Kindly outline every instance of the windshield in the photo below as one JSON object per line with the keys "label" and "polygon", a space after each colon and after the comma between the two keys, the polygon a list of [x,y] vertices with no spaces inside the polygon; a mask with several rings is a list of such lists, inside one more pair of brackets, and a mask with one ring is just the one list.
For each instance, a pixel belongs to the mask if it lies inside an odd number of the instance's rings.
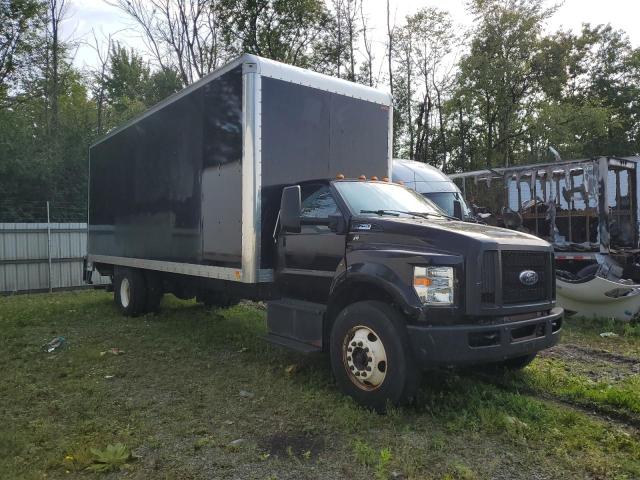
{"label": "windshield", "polygon": [[431,192],[422,194],[435,203],[450,216],[454,216],[454,201],[457,200],[461,203],[463,218],[469,217],[469,210],[464,200],[458,192]]}
{"label": "windshield", "polygon": [[334,184],[336,188],[350,209],[354,214],[373,215],[378,215],[388,212],[398,215],[416,213],[443,216],[443,212],[429,200],[412,190],[396,184],[379,182],[347,182],[341,181]]}

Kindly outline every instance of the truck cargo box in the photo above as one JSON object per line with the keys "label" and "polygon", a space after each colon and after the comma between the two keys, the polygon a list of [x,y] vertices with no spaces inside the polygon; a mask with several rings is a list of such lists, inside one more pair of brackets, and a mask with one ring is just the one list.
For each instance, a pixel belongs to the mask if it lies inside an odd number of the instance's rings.
{"label": "truck cargo box", "polygon": [[390,176],[392,104],[390,95],[375,89],[250,55],[243,55],[113,131],[90,147],[89,218],[88,261],[96,264],[126,266],[247,283],[270,282],[273,275],[273,235],[283,186],[308,180],[330,178],[339,173],[349,176]]}

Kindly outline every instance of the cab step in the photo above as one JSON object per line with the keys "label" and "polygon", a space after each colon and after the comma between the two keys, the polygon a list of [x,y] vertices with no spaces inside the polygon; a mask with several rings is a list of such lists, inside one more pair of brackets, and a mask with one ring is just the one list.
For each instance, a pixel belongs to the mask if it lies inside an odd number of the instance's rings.
{"label": "cab step", "polygon": [[299,341],[274,334],[265,334],[264,339],[273,344],[281,346],[301,353],[308,354],[317,353],[323,351],[319,347],[312,345]]}

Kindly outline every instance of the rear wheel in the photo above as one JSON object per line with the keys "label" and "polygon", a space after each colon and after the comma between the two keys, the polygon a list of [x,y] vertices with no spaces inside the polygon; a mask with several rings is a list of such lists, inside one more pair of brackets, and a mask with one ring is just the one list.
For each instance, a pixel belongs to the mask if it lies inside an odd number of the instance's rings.
{"label": "rear wheel", "polygon": [[415,396],[419,383],[419,374],[412,356],[403,317],[400,313],[385,303],[374,301],[361,301],[348,306],[337,316],[331,332],[330,345],[330,354],[333,373],[339,388],[362,405],[373,409],[381,413],[385,412],[388,404],[397,405],[407,403]]}
{"label": "rear wheel", "polygon": [[122,268],[117,270],[114,280],[114,300],[123,315],[128,316],[136,316],[146,312],[147,293],[144,276],[140,270],[127,268]]}

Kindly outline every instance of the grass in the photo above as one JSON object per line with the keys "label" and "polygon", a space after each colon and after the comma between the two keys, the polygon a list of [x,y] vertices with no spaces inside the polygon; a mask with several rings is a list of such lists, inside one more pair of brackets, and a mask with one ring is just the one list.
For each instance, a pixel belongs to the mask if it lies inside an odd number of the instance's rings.
{"label": "grass", "polygon": [[[592,379],[582,361],[544,356],[523,372],[503,378],[500,386],[468,374],[447,371],[426,373],[417,405],[378,416],[359,407],[336,390],[325,357],[305,357],[270,346],[259,338],[264,332],[264,312],[248,305],[210,312],[194,303],[164,298],[161,314],[132,319],[120,317],[107,293],[88,291],[0,298],[0,350],[1,380],[0,478],[170,478],[254,478],[258,479],[343,478],[467,479],[500,478],[640,478],[640,437],[635,429],[541,397],[548,394],[638,413],[638,377],[634,374],[612,378],[596,361],[591,369],[607,373]],[[602,339],[599,334],[603,325],[570,323],[566,337],[568,343],[599,349],[621,347],[626,356],[640,351],[640,336],[620,330],[621,337]],[[40,346],[59,335],[66,337],[67,345],[54,353],[44,353]],[[120,355],[106,353],[111,347],[125,351]]]}

